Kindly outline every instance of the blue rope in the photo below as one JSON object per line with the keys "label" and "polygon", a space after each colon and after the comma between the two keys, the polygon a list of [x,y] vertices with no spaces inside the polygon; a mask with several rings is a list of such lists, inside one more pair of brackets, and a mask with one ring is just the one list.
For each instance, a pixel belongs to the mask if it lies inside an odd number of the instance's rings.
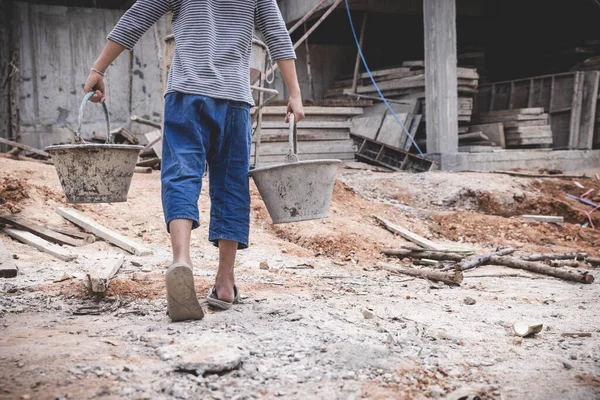
{"label": "blue rope", "polygon": [[416,148],[419,154],[424,158],[424,155],[420,148],[415,141],[413,136],[409,133],[405,126],[393,110],[385,97],[381,91],[372,74],[369,68],[365,58],[363,54],[357,34],[353,23],[349,6],[348,0],[345,0],[346,7],[348,15],[350,25],[358,50],[364,66],[371,80],[379,95],[395,119],[409,138]]}

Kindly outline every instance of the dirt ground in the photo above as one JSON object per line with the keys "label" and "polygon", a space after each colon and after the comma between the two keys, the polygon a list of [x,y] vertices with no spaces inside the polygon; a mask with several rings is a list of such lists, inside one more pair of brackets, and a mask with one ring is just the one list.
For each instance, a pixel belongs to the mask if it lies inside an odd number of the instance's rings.
{"label": "dirt ground", "polygon": [[[588,220],[589,207],[567,197],[567,193],[579,196],[594,188],[590,200],[599,202],[600,182],[594,179],[575,180],[550,178],[520,178],[497,174],[440,172],[420,174],[374,172],[368,169],[344,169],[339,172],[329,219],[273,226],[257,191],[253,188],[251,247],[239,254],[235,275],[244,301],[226,313],[207,310],[205,320],[172,324],[166,315],[164,272],[170,263],[169,240],[162,217],[159,174],[135,174],[128,203],[72,206],[100,223],[153,249],[153,256],[135,257],[102,241],[70,250],[79,257],[68,264],[0,234],[0,240],[13,254],[20,273],[16,278],[0,279],[0,399],[252,399],[459,399],[477,395],[484,399],[600,399],[600,321],[595,312],[600,299],[597,283],[585,285],[501,267],[485,266],[465,273],[465,280],[459,288],[384,272],[374,267],[380,261],[409,266],[408,260],[386,258],[379,249],[411,245],[380,226],[372,216],[377,215],[440,243],[459,243],[483,254],[500,246],[516,246],[519,255],[543,252],[583,251],[599,257],[600,232],[590,226],[600,227],[600,212]],[[52,165],[0,159],[0,213],[12,213],[50,225],[72,226],[54,211],[67,204]],[[196,287],[202,298],[216,277],[217,251],[207,240],[209,200],[204,193],[199,202],[203,226],[193,233]],[[111,254],[125,254],[126,260],[103,299],[90,297],[86,289],[86,270]],[[544,323],[543,331],[534,337],[518,338],[511,331],[513,322]],[[521,220],[520,214],[564,215],[565,224],[547,224]],[[191,360],[202,360],[208,369],[188,371],[183,364]],[[567,332],[589,332],[591,337],[565,337]],[[264,260],[270,269],[259,267]]]}

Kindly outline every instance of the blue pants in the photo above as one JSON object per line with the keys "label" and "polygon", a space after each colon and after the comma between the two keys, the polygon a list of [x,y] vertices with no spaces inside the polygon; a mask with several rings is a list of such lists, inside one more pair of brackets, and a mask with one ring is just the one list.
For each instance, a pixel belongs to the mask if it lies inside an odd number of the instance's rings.
{"label": "blue pants", "polygon": [[248,247],[250,212],[249,170],[250,164],[251,138],[250,105],[240,102],[215,99],[209,97],[176,92],[167,94],[165,101],[165,115],[161,172],[163,208],[168,231],[170,221],[177,219],[188,219],[193,221],[193,229],[199,228],[199,215],[198,202],[206,163],[209,168],[209,187],[211,203],[209,238],[216,246],[220,239],[236,241],[240,250]]}

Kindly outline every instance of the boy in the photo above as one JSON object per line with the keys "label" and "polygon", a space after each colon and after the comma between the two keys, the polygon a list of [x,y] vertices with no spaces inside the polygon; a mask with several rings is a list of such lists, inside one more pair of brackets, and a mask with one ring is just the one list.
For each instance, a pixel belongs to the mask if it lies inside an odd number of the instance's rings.
{"label": "boy", "polygon": [[251,42],[255,25],[264,36],[272,58],[276,61],[290,93],[288,113],[293,112],[297,122],[303,118],[304,114],[295,67],[295,53],[289,36],[275,0],[138,0],[124,15],[110,34],[105,48],[93,66],[84,87],[84,92],[96,91],[91,101],[102,102],[106,99],[104,72],[124,49],[131,49],[144,33],[170,9],[173,13],[172,24],[176,47],[168,78],[165,103],[162,164],[161,173],[163,206],[167,228],[171,236],[173,263],[166,273],[168,312],[172,321],[202,319],[204,314],[195,293],[190,252],[191,230],[199,226],[198,199],[200,194],[205,162],[209,167],[211,210],[209,238],[219,249],[219,267],[215,284],[209,292],[208,303],[226,310],[240,297],[234,282],[234,263],[237,250],[248,247],[250,216],[249,172],[251,140],[250,108],[253,104],[249,77]]}

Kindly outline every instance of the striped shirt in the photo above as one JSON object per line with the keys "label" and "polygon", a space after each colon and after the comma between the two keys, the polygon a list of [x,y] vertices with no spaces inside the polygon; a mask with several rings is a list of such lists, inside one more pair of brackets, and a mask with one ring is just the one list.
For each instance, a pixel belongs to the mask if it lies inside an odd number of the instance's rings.
{"label": "striped shirt", "polygon": [[214,98],[244,102],[254,105],[250,87],[250,71],[251,44],[255,25],[263,36],[268,47],[273,61],[296,58],[291,40],[275,0],[139,0],[125,13],[107,38],[131,50],[145,32],[167,12],[172,9],[173,14],[172,25],[176,46],[168,78],[166,93],[179,92],[206,96]]}

